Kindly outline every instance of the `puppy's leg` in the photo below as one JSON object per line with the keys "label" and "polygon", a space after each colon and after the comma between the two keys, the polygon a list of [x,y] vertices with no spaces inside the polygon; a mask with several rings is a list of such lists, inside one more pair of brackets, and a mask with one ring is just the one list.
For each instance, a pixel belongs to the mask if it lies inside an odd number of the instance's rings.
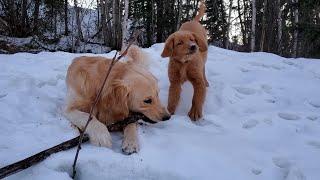
{"label": "puppy's leg", "polygon": [[139,145],[137,133],[137,127],[136,123],[132,123],[128,125],[127,125],[124,130],[124,137],[122,145],[122,150],[125,154],[129,155],[133,153],[137,153],[139,150]]}
{"label": "puppy's leg", "polygon": [[203,68],[203,77],[205,81],[206,85],[206,87],[209,87],[209,82],[208,82],[206,77],[205,66]]}
{"label": "puppy's leg", "polygon": [[[106,126],[100,122],[94,117],[93,118],[88,125],[86,132],[89,136],[89,138],[91,143],[98,146],[102,146],[111,148],[112,144],[112,140],[109,132]],[[78,110],[69,110],[71,111],[66,111],[66,116],[69,120],[72,123],[76,126],[81,129],[84,129],[85,126],[89,116],[89,114]]]}
{"label": "puppy's leg", "polygon": [[194,91],[192,102],[192,106],[188,114],[192,121],[193,120],[197,120],[202,117],[202,112],[203,104],[205,99],[206,93],[206,85],[202,75],[199,71],[199,75],[189,79],[193,85]]}
{"label": "puppy's leg", "polygon": [[174,114],[175,111],[180,99],[181,89],[181,85],[182,84],[173,82],[171,83],[170,84],[169,91],[168,102],[168,106],[167,108],[170,114]]}

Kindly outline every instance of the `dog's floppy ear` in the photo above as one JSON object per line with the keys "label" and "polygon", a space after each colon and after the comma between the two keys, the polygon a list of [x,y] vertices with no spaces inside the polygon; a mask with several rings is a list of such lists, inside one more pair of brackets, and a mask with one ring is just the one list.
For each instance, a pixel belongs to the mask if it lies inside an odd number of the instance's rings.
{"label": "dog's floppy ear", "polygon": [[201,52],[207,51],[208,47],[207,42],[207,40],[202,37],[200,37],[194,33],[192,33],[195,38],[197,45],[198,43],[199,49]]}
{"label": "dog's floppy ear", "polygon": [[163,51],[161,55],[163,57],[168,57],[172,56],[174,47],[174,35],[170,35],[167,39],[165,43],[165,45]]}
{"label": "dog's floppy ear", "polygon": [[108,88],[106,96],[105,95],[103,99],[108,105],[107,109],[108,108],[113,118],[113,119],[118,120],[126,118],[129,114],[128,99],[129,92],[129,88],[123,80],[114,80]]}

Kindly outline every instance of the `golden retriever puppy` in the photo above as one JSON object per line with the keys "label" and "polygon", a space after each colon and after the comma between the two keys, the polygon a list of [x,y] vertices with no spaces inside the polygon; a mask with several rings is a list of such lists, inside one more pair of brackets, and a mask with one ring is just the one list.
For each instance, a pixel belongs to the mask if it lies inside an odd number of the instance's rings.
{"label": "golden retriever puppy", "polygon": [[[144,67],[146,59],[141,49],[136,46],[131,46],[128,52],[126,62],[120,62],[116,63],[111,72],[102,93],[102,95],[94,111],[94,117],[89,124],[86,130],[92,144],[99,146],[112,147],[111,137],[106,126],[128,117],[130,111],[139,112],[145,115],[150,121],[155,122],[164,121],[170,119],[170,116],[166,109],[161,103],[159,97],[159,89],[157,83],[157,79]],[[111,60],[103,57],[87,57],[83,56],[74,59],[68,69],[66,81],[68,90],[67,94],[66,117],[78,128],[83,129],[88,119],[90,109],[101,86]],[[137,133],[137,125],[133,123],[124,128],[124,137],[122,145],[123,152],[127,154],[138,152],[139,148]]]}
{"label": "golden retriever puppy", "polygon": [[194,92],[192,102],[192,106],[188,114],[191,120],[197,120],[202,117],[202,109],[206,94],[206,87],[209,85],[206,79],[205,70],[205,64],[207,57],[207,51],[208,47],[206,30],[199,22],[206,10],[205,4],[201,2],[200,8],[197,16],[191,21],[183,23],[178,31],[170,35],[165,42],[165,46],[161,55],[163,57],[170,57],[169,67],[168,72],[170,83],[168,102],[168,111],[173,115],[179,102],[181,90],[181,86],[187,79],[193,84]]}

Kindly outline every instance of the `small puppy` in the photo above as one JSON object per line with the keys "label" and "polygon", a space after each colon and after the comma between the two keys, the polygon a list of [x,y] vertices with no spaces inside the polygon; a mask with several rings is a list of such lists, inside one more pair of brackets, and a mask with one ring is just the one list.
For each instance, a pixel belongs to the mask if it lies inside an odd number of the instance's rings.
{"label": "small puppy", "polygon": [[[115,64],[110,74],[103,90],[102,95],[94,111],[94,117],[89,124],[86,130],[92,144],[99,146],[111,147],[112,143],[110,134],[106,126],[128,117],[130,111],[143,113],[150,120],[154,122],[164,121],[171,118],[165,107],[160,102],[159,95],[159,89],[157,84],[157,80],[145,67],[146,62],[145,56],[138,46],[131,46],[127,54],[127,62],[119,62]],[[87,57],[83,56],[74,59],[68,69],[66,81],[68,90],[67,95],[66,117],[78,128],[83,129],[87,121],[90,109],[101,86],[111,60],[103,57]],[[122,145],[122,149],[125,154],[130,154],[138,151],[139,147],[137,133],[137,127],[136,123],[131,123],[123,129],[124,137]]]}
{"label": "small puppy", "polygon": [[170,35],[166,41],[165,46],[161,55],[163,57],[170,57],[169,67],[168,72],[170,83],[168,102],[168,111],[173,115],[179,102],[181,90],[181,86],[187,79],[192,83],[194,90],[192,106],[188,114],[191,120],[197,120],[202,117],[202,109],[206,94],[206,89],[209,85],[206,79],[205,70],[205,64],[207,57],[207,51],[208,47],[206,31],[204,27],[199,22],[206,10],[205,4],[201,1],[200,9],[197,16],[191,21],[183,23],[178,31]]}

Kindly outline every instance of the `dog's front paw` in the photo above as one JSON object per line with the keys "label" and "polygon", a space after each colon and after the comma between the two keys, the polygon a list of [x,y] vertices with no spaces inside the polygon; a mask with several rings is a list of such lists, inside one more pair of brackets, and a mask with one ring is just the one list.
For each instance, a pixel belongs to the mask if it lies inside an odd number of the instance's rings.
{"label": "dog's front paw", "polygon": [[201,118],[202,116],[202,110],[199,110],[201,109],[194,107],[196,106],[192,106],[188,114],[191,120],[195,121]]}
{"label": "dog's front paw", "polygon": [[112,147],[112,139],[110,134],[106,126],[103,124],[97,121],[93,121],[89,123],[87,131],[91,143],[97,146],[102,146],[110,148]]}
{"label": "dog's front paw", "polygon": [[139,150],[139,145],[137,141],[138,140],[130,139],[124,139],[122,145],[122,152],[127,155],[132,155],[130,154],[137,153]]}
{"label": "dog's front paw", "polygon": [[176,108],[172,106],[168,105],[167,109],[170,114],[173,115],[175,114],[175,110]]}

